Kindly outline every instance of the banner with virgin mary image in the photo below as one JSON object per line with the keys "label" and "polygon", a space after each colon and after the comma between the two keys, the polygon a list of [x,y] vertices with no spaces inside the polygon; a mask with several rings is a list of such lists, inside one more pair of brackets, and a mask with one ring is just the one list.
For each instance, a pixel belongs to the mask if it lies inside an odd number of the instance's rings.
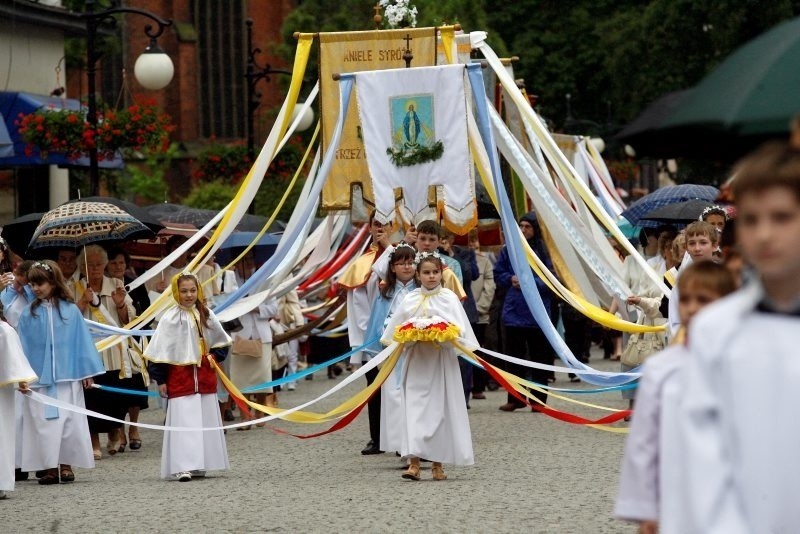
{"label": "banner with virgin mary image", "polygon": [[456,233],[464,233],[477,223],[477,214],[467,132],[467,111],[465,89],[464,65],[448,65],[356,73],[357,103],[375,202],[376,218],[382,222],[394,222],[396,191],[400,190],[401,198],[397,207],[403,222],[417,223],[431,216],[428,201],[430,189],[435,191],[438,209],[445,225]]}

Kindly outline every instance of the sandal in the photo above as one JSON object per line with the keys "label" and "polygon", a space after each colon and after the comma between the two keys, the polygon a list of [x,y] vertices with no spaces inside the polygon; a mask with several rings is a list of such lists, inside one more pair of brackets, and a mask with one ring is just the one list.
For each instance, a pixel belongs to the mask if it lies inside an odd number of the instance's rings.
{"label": "sandal", "polygon": [[402,478],[416,481],[420,481],[420,468],[419,463],[413,463],[408,466],[407,470],[402,473]]}
{"label": "sandal", "polygon": [[433,480],[438,481],[446,480],[448,476],[444,473],[442,463],[434,462],[431,469],[432,475]]}
{"label": "sandal", "polygon": [[61,482],[72,482],[76,479],[74,473],[71,468],[72,467],[62,465],[60,471]]}
{"label": "sandal", "polygon": [[40,485],[53,485],[59,483],[59,473],[57,468],[50,468],[52,469],[47,469],[44,475],[37,480]]}

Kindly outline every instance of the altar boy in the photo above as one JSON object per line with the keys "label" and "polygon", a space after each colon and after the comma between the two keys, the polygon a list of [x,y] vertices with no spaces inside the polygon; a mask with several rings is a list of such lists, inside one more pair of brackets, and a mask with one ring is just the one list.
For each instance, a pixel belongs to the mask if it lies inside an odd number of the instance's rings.
{"label": "altar boy", "polygon": [[800,524],[796,481],[800,480],[800,421],[796,414],[800,399],[800,354],[797,350],[800,330],[800,152],[781,142],[763,147],[739,163],[732,190],[737,206],[737,240],[746,261],[754,270],[751,282],[739,291],[707,307],[692,323],[689,335],[691,356],[684,370],[685,393],[679,409],[682,426],[679,439],[685,451],[681,487],[664,488],[685,500],[680,517],[662,518],[663,532],[742,533],[765,532],[795,532]]}

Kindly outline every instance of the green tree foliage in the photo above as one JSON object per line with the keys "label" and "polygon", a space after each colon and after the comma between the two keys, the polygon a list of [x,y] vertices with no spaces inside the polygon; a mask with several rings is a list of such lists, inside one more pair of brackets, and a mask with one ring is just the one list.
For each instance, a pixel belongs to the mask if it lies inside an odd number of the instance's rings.
{"label": "green tree foliage", "polygon": [[184,205],[197,208],[220,210],[226,206],[234,197],[238,189],[238,184],[224,183],[221,181],[204,182],[193,188],[189,195],[181,202]]}
{"label": "green tree foliage", "polygon": [[142,200],[144,204],[163,202],[167,200],[167,189],[166,174],[179,150],[178,143],[171,143],[169,147],[165,153],[149,151],[144,154],[143,160],[126,162],[122,177],[114,182],[117,196],[134,201]]}
{"label": "green tree foliage", "polygon": [[566,119],[566,96],[569,92],[573,118],[588,119],[597,123],[623,123],[632,119],[649,103],[667,92],[691,87],[737,47],[783,20],[800,13],[800,2],[784,0],[765,3],[754,0],[722,0],[715,2],[698,2],[691,0],[614,1],[610,0],[509,0],[496,2],[487,14],[490,25],[498,30],[520,62],[515,65],[515,75],[525,78],[528,91],[540,95],[541,112],[560,126]]}
{"label": "green tree foliage", "polygon": [[[375,29],[373,18],[376,0],[340,0],[334,4],[328,0],[304,0],[284,21],[281,32],[283,43],[277,48],[276,52],[288,62],[294,58],[296,43],[293,32],[304,32],[361,31]],[[482,30],[490,31],[490,44],[501,54],[506,54],[506,46],[498,34],[489,30],[489,22],[485,6],[488,0],[413,0],[413,4],[418,8],[417,27],[427,27],[459,23],[465,31]],[[313,47],[307,73],[317,72],[317,47]]]}

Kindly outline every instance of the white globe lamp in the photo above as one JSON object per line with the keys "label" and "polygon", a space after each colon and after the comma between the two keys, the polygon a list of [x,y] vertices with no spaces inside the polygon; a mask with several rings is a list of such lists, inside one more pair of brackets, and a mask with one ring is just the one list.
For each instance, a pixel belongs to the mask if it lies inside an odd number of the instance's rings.
{"label": "white globe lamp", "polygon": [[[297,126],[296,131],[301,132],[306,130],[312,126],[314,119],[314,113],[312,108],[308,107],[304,112]],[[292,115],[291,119],[291,123],[293,123],[301,112],[304,105],[298,102],[295,106]]]}
{"label": "white globe lamp", "polygon": [[134,68],[134,74],[138,82],[145,88],[149,90],[159,90],[167,86],[172,80],[174,73],[174,66],[171,59],[158,45],[153,38],[149,45],[137,59]]}

